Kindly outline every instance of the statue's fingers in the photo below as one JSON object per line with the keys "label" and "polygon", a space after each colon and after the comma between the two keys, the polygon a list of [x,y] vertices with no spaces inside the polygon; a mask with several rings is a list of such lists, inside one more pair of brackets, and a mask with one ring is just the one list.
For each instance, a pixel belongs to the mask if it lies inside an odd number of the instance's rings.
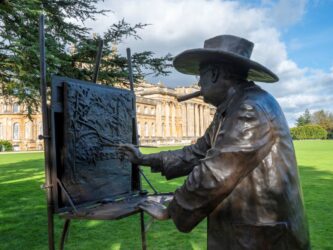
{"label": "statue's fingers", "polygon": [[125,154],[126,150],[121,148],[119,148],[118,150],[117,148],[117,152],[120,154]]}
{"label": "statue's fingers", "polygon": [[118,147],[121,148],[131,148],[134,146],[131,144],[127,144],[123,143],[125,144],[118,144]]}
{"label": "statue's fingers", "polygon": [[120,151],[117,151],[117,154],[120,160],[123,161],[124,159],[124,153]]}
{"label": "statue's fingers", "polygon": [[132,154],[132,151],[129,149],[125,147],[121,147],[117,149],[118,152],[122,154],[127,154],[128,155]]}
{"label": "statue's fingers", "polygon": [[118,149],[117,152],[118,155],[124,158],[130,158],[132,154],[131,152],[125,149]]}

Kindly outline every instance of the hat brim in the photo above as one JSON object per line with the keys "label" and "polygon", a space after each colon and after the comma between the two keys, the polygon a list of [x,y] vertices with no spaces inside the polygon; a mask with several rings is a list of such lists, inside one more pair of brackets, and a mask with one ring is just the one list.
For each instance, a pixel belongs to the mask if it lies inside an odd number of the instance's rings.
{"label": "hat brim", "polygon": [[233,65],[242,69],[248,69],[248,74],[247,79],[249,80],[269,83],[273,83],[278,81],[279,79],[274,73],[262,65],[256,62],[241,56],[223,51],[214,49],[208,49],[201,48],[195,49],[187,50],[181,53],[174,58],[173,63],[174,67],[180,72],[185,74],[196,75],[200,75],[199,69],[201,64],[208,63],[220,63]]}

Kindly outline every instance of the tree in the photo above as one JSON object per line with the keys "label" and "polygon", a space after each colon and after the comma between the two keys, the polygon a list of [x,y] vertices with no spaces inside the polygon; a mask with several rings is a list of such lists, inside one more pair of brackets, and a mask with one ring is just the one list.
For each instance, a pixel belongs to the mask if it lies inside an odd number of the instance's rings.
{"label": "tree", "polygon": [[311,123],[311,115],[308,109],[306,109],[303,115],[300,116],[296,121],[296,125],[297,127],[306,125]]}
{"label": "tree", "polygon": [[325,129],[325,130],[330,131],[328,130],[333,130],[333,114],[329,112],[323,111],[325,110],[319,110],[321,111],[314,112],[311,117],[311,120],[313,124],[315,124],[319,125]]}
{"label": "tree", "polygon": [[323,110],[319,110],[321,111],[314,112],[311,117],[311,122],[314,124],[316,124],[324,128],[328,133],[328,139],[333,139],[333,114],[329,112]]}
{"label": "tree", "polygon": [[[93,71],[99,38],[104,40],[103,56],[99,76],[99,81],[105,84],[113,84],[117,82],[126,82],[128,74],[126,58],[120,55],[116,49],[117,45],[127,38],[132,37],[139,39],[138,31],[147,25],[139,23],[132,26],[123,20],[111,25],[102,36],[91,36],[90,30],[83,25],[85,21],[93,19],[98,15],[104,15],[109,10],[98,10],[95,5],[101,0],[36,0],[32,1],[20,0],[0,2],[0,88],[3,95],[12,95],[18,97],[20,103],[25,103],[30,114],[37,110],[39,106],[39,55],[38,32],[39,15],[44,12],[46,16],[46,38],[47,82],[50,83],[50,73],[86,80],[91,80],[93,76]],[[135,81],[140,80],[147,74],[165,75],[169,73],[168,69],[171,55],[156,58],[151,50],[139,53],[133,54],[133,70]]]}

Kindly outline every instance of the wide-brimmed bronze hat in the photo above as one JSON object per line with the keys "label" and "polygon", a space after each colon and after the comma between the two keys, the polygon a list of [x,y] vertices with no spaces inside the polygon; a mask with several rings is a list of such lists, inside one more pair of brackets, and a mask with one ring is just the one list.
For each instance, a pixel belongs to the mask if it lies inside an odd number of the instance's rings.
{"label": "wide-brimmed bronze hat", "polygon": [[213,38],[209,39],[204,42],[204,48],[200,48],[187,50],[181,53],[174,58],[173,63],[174,67],[181,73],[195,75],[199,75],[200,65],[208,63],[220,63],[232,65],[243,70],[248,70],[247,80],[271,83],[278,81],[279,79],[274,73],[264,66],[250,59],[254,45],[253,43],[245,39],[231,35],[221,35]]}

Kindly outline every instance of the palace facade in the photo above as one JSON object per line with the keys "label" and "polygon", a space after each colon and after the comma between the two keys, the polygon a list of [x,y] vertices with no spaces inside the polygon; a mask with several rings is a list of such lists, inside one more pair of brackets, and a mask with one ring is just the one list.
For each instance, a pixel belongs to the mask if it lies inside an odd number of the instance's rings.
{"label": "palace facade", "polygon": [[[198,86],[172,88],[166,87],[162,84],[151,84],[143,82],[135,86],[136,100],[136,105],[138,132],[141,145],[152,145],[156,146],[163,145],[182,145],[189,144],[193,142],[202,135],[212,121],[215,111],[214,107],[205,103],[201,97],[194,98],[180,103],[177,100],[177,96],[188,94],[198,90]],[[42,117],[40,113],[32,115],[32,121],[26,116],[26,107],[20,105],[12,98],[5,99],[0,97],[0,140],[10,140],[16,151],[37,150],[43,150],[43,141],[38,139],[38,136],[42,134]]]}

